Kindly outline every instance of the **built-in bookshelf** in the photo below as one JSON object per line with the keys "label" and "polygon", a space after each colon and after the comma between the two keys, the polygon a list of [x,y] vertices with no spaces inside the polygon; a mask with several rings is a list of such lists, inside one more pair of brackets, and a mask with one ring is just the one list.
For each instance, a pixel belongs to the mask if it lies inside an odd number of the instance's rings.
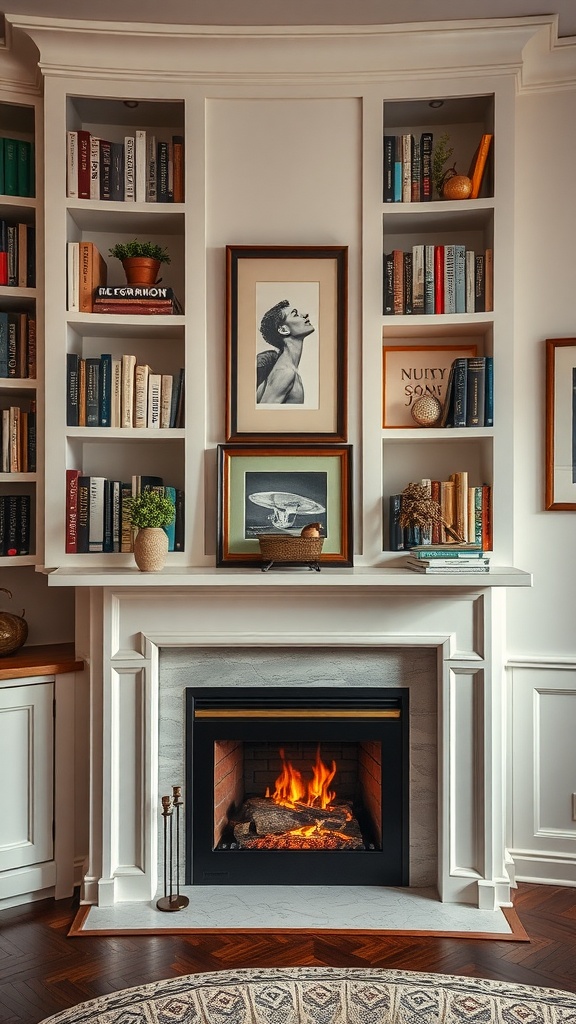
{"label": "built-in bookshelf", "polygon": [[[68,172],[63,180],[52,167],[47,169],[48,186],[55,197],[54,215],[59,224],[57,261],[65,269],[64,280],[55,284],[54,302],[48,311],[51,324],[65,324],[64,341],[52,354],[48,375],[51,394],[61,396],[49,433],[54,441],[54,486],[47,495],[47,565],[134,565],[126,530],[121,541],[121,506],[147,480],[183,495],[186,487],[185,379],[186,375],[185,256],[186,241],[184,195],[184,102],[101,94],[98,98],[65,92],[58,110],[59,136],[53,141]],[[167,249],[171,262],[161,264],[158,285],[175,299],[164,312],[149,312],[140,301],[117,312],[91,302],[84,308],[71,298],[71,253],[79,249],[79,272],[82,276],[82,251],[90,250],[96,268],[91,284],[113,290],[127,283],[121,262],[109,254],[112,246],[136,239]],[[80,510],[76,490],[81,482],[80,493],[97,494],[115,507],[104,515],[108,536],[86,539],[85,530],[76,544]],[[122,185],[106,183],[106,152],[112,153],[116,179],[120,173]],[[188,558],[182,528],[180,542],[168,558],[179,563]],[[82,179],[82,160],[93,180]],[[174,190],[175,148],[178,164]],[[153,185],[161,180],[165,194]]]}
{"label": "built-in bookshelf", "polygon": [[0,565],[30,565],[42,562],[43,480],[43,303],[42,299],[43,231],[41,190],[36,187],[42,162],[41,107],[38,99],[30,95],[11,93],[0,98]]}
{"label": "built-in bookshelf", "polygon": [[[382,542],[384,560],[398,559],[399,551],[391,550],[390,535],[394,499],[410,482],[445,481],[464,472],[471,487],[483,487],[490,496],[490,518],[495,550],[505,552],[510,540],[505,516],[499,513],[507,500],[508,486],[500,467],[505,456],[507,415],[501,382],[507,379],[512,314],[502,284],[511,260],[510,240],[506,234],[506,203],[510,201],[511,167],[506,165],[504,151],[509,145],[496,131],[510,97],[491,91],[465,96],[431,94],[426,98],[384,100],[382,108],[381,193],[382,253],[381,334],[383,350],[381,385]],[[422,138],[431,154],[441,140],[454,150],[445,165],[466,176],[472,173],[476,151],[484,134],[493,136],[477,199],[447,199],[438,193],[433,183],[415,185],[395,199],[390,190],[390,138],[397,139],[396,157],[402,154],[402,140],[413,139],[412,148],[404,142],[404,162],[415,156],[415,175],[422,174]],[[491,413],[484,424],[472,426],[450,414],[431,426],[420,425],[411,415],[411,407],[420,395],[433,395],[444,409],[449,375],[446,365],[461,356],[487,358],[492,378]],[[447,253],[453,258],[455,249],[461,253],[461,301],[449,306]],[[492,275],[487,290],[473,300],[480,283],[467,277],[485,269],[485,260]],[[418,283],[412,279],[416,263],[421,264]],[[388,376],[386,354],[397,351],[399,359],[389,359]],[[400,278],[394,290],[393,260]]]}

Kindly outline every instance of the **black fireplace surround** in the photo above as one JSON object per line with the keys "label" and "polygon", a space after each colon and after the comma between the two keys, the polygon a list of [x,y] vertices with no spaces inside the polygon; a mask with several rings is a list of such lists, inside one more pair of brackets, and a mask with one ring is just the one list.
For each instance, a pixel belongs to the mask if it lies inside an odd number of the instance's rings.
{"label": "black fireplace surround", "polygon": [[[277,687],[187,687],[186,692],[186,885],[203,885],[408,885],[409,688]],[[262,798],[273,789],[284,758],[305,774],[316,751],[322,761],[337,767],[333,782],[337,802],[345,799],[362,831],[358,849],[246,849],[235,842],[234,827],[250,798]]]}

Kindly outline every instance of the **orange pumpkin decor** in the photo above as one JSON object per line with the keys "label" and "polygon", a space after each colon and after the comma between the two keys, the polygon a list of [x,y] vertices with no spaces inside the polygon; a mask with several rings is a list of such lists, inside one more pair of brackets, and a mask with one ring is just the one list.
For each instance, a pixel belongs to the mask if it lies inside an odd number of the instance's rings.
{"label": "orange pumpkin decor", "polygon": [[450,200],[459,200],[468,199],[471,193],[472,187],[472,183],[470,178],[464,175],[457,174],[453,174],[447,177],[443,185],[442,192],[444,198]]}

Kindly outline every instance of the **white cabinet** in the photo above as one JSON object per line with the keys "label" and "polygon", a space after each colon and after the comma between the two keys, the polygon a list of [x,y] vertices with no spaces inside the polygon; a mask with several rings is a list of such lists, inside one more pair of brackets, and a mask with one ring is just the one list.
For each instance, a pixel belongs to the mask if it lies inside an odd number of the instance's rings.
{"label": "white cabinet", "polygon": [[0,790],[0,899],[53,886],[56,876],[53,829],[54,798],[54,681],[31,679],[0,682],[0,771],[2,779]]}

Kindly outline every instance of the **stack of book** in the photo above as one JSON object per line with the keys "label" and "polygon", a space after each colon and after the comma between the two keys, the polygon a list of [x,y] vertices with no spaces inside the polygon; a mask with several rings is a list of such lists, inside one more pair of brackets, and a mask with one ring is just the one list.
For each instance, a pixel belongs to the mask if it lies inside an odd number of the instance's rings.
{"label": "stack of book", "polygon": [[121,314],[142,315],[169,315],[182,312],[181,308],[172,288],[159,286],[130,286],[126,285],[113,287],[99,286],[94,290],[92,312],[117,315]]}
{"label": "stack of book", "polygon": [[410,570],[426,574],[454,574],[487,573],[490,569],[490,554],[477,545],[463,544],[448,544],[435,546],[417,545],[412,548],[409,555],[406,559],[405,564]]}
{"label": "stack of book", "polygon": [[465,245],[459,243],[439,245],[418,243],[409,250],[396,249],[384,254],[383,277],[384,315],[427,315],[476,313],[490,311],[493,307],[493,250],[488,248],[479,252],[467,249]]}
{"label": "stack of book", "polygon": [[433,145],[433,133],[424,131],[417,140],[412,134],[384,135],[384,164],[383,173],[385,202],[421,202],[430,201],[433,197],[432,167]]}
{"label": "stack of book", "polygon": [[118,356],[108,353],[82,359],[77,353],[67,353],[67,373],[66,386],[68,426],[127,428],[180,428],[184,426],[184,368],[180,369],[177,375],[156,373],[148,364],[138,364],[134,354]]}
{"label": "stack of book", "polygon": [[450,427],[494,426],[494,379],[493,356],[478,356],[466,358],[457,358],[451,365],[439,426]]}
{"label": "stack of book", "polygon": [[36,471],[36,403],[34,399],[19,406],[12,406],[0,410],[0,473],[23,473]]}
{"label": "stack of book", "polygon": [[36,378],[36,319],[26,312],[12,312],[0,311],[0,378]]}
{"label": "stack of book", "polygon": [[389,495],[389,517],[388,528],[389,550],[396,551],[412,549],[419,545],[448,545],[452,547],[457,535],[466,545],[475,545],[478,549],[492,550],[492,490],[490,484],[470,485],[468,471],[456,471],[446,480],[422,479],[421,484],[440,507],[443,521],[453,532],[448,531],[439,521],[430,523],[427,529],[410,526],[400,527],[402,503],[402,493]]}
{"label": "stack of book", "polygon": [[134,475],[129,483],[97,476],[84,475],[73,468],[66,471],[66,553],[108,553],[133,551],[134,532],[127,516],[127,500],[147,489],[153,489],[170,499],[175,509],[175,516],[171,525],[163,528],[168,536],[168,551],[184,551],[184,491],[169,485],[164,485],[162,477]]}
{"label": "stack of book", "polygon": [[29,494],[10,494],[0,496],[0,557],[30,555],[30,531],[31,499]]}
{"label": "stack of book", "polygon": [[12,286],[22,288],[33,288],[35,284],[36,267],[35,262],[35,226],[23,223],[12,223],[0,219],[0,286]]}
{"label": "stack of book", "polygon": [[32,142],[24,140],[5,137],[0,137],[0,194],[9,196],[28,197],[34,197],[34,147]]}
{"label": "stack of book", "polygon": [[127,131],[123,141],[109,141],[93,135],[87,130],[67,131],[67,194],[68,198],[106,200],[126,202],[184,202],[184,138],[179,134],[160,141],[154,134],[141,128]]}

